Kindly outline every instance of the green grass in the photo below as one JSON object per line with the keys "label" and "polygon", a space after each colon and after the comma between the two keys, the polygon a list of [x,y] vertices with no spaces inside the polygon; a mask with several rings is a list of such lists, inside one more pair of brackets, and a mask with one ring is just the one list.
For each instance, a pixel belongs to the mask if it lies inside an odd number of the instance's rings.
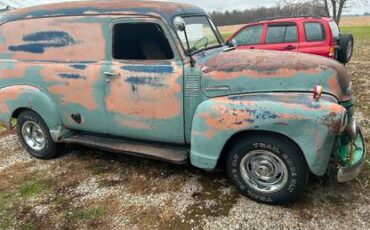
{"label": "green grass", "polygon": [[13,210],[9,210],[9,205],[13,203],[16,198],[15,194],[13,193],[0,191],[0,229],[6,229],[11,227],[16,221],[15,211]]}
{"label": "green grass", "polygon": [[17,192],[19,195],[19,196],[23,198],[27,198],[32,197],[49,190],[50,189],[49,185],[46,181],[40,180],[35,180],[37,181],[33,181],[27,182],[23,184],[18,188]]}
{"label": "green grass", "polygon": [[74,221],[82,220],[80,221],[87,220],[93,220],[97,219],[105,214],[106,212],[105,208],[100,207],[96,207],[88,210],[73,210],[72,212],[68,213],[68,218],[71,220],[76,220]]}
{"label": "green grass", "polygon": [[370,42],[370,26],[354,26],[350,27],[341,27],[341,33],[348,34],[353,34],[355,40],[366,41],[366,42]]}

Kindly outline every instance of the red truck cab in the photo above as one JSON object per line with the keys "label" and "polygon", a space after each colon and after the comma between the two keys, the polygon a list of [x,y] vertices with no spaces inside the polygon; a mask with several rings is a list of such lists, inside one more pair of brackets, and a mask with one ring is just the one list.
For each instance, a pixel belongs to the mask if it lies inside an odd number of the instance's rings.
{"label": "red truck cab", "polygon": [[352,35],[341,35],[338,27],[335,21],[329,18],[317,16],[305,16],[301,17],[283,18],[270,19],[259,21],[245,25],[226,40],[231,42],[239,49],[259,49],[283,51],[297,52],[313,54],[335,59],[343,63],[347,63],[350,59],[352,55],[353,45],[353,39]]}

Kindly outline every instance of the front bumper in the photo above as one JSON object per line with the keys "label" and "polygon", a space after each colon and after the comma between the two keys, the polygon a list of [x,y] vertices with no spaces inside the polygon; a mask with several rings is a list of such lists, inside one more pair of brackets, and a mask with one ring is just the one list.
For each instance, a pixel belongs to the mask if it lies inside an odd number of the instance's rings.
{"label": "front bumper", "polygon": [[[366,147],[364,139],[362,134],[361,129],[358,129],[357,134],[353,141],[350,143],[343,145],[339,148],[339,155],[341,163],[341,166],[338,167],[337,179],[340,183],[349,181],[355,179],[360,173],[362,169],[364,163],[366,159]],[[352,156],[349,158],[349,154]]]}

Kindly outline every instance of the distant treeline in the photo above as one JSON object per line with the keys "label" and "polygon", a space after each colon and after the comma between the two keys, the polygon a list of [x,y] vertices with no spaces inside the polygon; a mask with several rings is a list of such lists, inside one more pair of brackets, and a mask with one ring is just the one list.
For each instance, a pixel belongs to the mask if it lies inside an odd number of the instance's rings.
{"label": "distant treeline", "polygon": [[217,12],[215,11],[210,13],[211,16],[215,24],[219,26],[228,25],[243,24],[267,18],[276,17],[302,16],[305,15],[314,15],[327,16],[326,12],[323,6],[318,3],[307,2],[307,3],[293,4],[284,6],[264,7],[253,9],[249,9],[242,11],[235,10],[233,11]]}

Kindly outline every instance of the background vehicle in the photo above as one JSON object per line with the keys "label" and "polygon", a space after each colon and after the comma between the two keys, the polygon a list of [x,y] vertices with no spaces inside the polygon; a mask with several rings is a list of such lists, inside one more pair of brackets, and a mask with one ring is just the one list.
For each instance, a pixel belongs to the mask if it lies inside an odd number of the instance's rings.
{"label": "background vehicle", "polygon": [[301,16],[303,17],[280,18],[263,20],[245,25],[226,40],[230,42],[234,40],[238,49],[260,49],[284,51],[308,53],[336,59],[340,62],[345,64],[350,61],[353,51],[354,40],[352,35],[348,34],[341,34],[335,21],[329,18],[316,16]]}
{"label": "background vehicle", "polygon": [[19,138],[25,149],[34,156],[43,159],[55,158],[65,143],[75,143],[117,152],[158,159],[178,164],[188,163],[205,170],[213,170],[218,166],[224,166],[231,181],[242,194],[258,201],[273,204],[294,202],[304,190],[310,172],[319,176],[325,174],[331,156],[338,162],[338,180],[342,182],[353,179],[360,173],[365,157],[365,147],[364,140],[353,116],[354,104],[350,77],[343,66],[332,60],[311,55],[256,51],[240,51],[226,46],[219,32],[205,12],[200,8],[189,5],[149,1],[87,1],[57,4],[31,8],[13,12],[3,17],[0,23],[0,122],[10,128],[11,118],[16,118]]}

